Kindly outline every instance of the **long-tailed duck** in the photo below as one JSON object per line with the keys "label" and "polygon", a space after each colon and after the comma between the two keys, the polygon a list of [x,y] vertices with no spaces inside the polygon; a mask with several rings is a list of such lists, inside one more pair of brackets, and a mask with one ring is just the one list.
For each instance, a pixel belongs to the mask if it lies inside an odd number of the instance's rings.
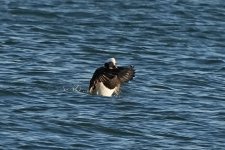
{"label": "long-tailed duck", "polygon": [[107,96],[118,95],[120,90],[120,85],[125,82],[127,82],[130,80],[132,80],[135,74],[135,71],[133,66],[125,67],[117,67],[115,58],[109,58],[105,63],[103,67],[101,67],[97,68],[92,77],[90,81],[89,89],[89,93],[103,96]]}

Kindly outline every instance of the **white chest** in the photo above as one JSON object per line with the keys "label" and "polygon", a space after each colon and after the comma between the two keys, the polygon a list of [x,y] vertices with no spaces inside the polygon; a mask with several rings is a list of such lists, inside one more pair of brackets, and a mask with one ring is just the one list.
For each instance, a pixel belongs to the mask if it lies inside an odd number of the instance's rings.
{"label": "white chest", "polygon": [[109,89],[101,82],[99,82],[96,87],[96,93],[97,95],[106,96],[112,96],[112,95],[115,91],[117,87],[116,87],[113,89]]}

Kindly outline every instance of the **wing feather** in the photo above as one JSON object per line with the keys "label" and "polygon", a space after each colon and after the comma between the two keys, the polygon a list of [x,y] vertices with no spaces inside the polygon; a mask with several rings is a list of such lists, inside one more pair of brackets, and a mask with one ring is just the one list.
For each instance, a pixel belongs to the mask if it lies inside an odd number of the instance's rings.
{"label": "wing feather", "polygon": [[105,67],[101,67],[97,69],[96,70],[93,75],[90,81],[89,90],[91,93],[96,90],[96,87],[97,83],[102,82],[106,87],[110,89],[114,89],[116,86],[119,89],[120,84],[124,82],[129,82],[127,81],[132,80],[135,75],[135,70],[133,66],[128,66],[130,67],[119,67],[116,69],[106,69]]}
{"label": "wing feather", "polygon": [[135,75],[135,70],[133,66],[128,66],[130,67],[118,67],[118,76],[119,80],[123,83],[124,82],[129,82],[127,81],[132,80]]}
{"label": "wing feather", "polygon": [[103,67],[101,67],[97,69],[96,70],[93,75],[91,81],[90,79],[89,91],[95,89],[96,85],[98,82],[102,82],[104,85],[110,89],[114,89],[117,85],[119,81],[117,78],[117,76],[114,71],[107,69]]}

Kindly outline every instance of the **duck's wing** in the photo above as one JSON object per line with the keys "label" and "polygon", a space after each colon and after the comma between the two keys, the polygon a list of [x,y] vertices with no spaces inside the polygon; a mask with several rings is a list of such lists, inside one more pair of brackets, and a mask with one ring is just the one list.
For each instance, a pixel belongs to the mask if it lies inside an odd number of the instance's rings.
{"label": "duck's wing", "polygon": [[119,83],[120,85],[120,80],[118,80],[117,76],[115,71],[107,70],[106,68],[102,67],[101,67],[97,69],[96,70],[93,75],[90,81],[89,90],[90,91],[95,89],[97,83],[102,82],[106,87],[110,89],[114,89]]}
{"label": "duck's wing", "polygon": [[118,67],[117,70],[118,71],[117,76],[121,83],[123,82],[127,82],[133,79],[134,76],[135,78],[135,71],[134,66],[130,66],[128,67]]}

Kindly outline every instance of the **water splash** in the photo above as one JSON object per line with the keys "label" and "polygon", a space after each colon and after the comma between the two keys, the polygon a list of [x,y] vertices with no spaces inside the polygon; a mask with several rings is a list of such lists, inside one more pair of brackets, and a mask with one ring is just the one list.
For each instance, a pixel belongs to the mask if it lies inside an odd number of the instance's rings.
{"label": "water splash", "polygon": [[64,92],[70,92],[83,93],[88,94],[88,91],[86,87],[83,87],[79,84],[75,84],[71,86],[64,86],[62,87]]}

